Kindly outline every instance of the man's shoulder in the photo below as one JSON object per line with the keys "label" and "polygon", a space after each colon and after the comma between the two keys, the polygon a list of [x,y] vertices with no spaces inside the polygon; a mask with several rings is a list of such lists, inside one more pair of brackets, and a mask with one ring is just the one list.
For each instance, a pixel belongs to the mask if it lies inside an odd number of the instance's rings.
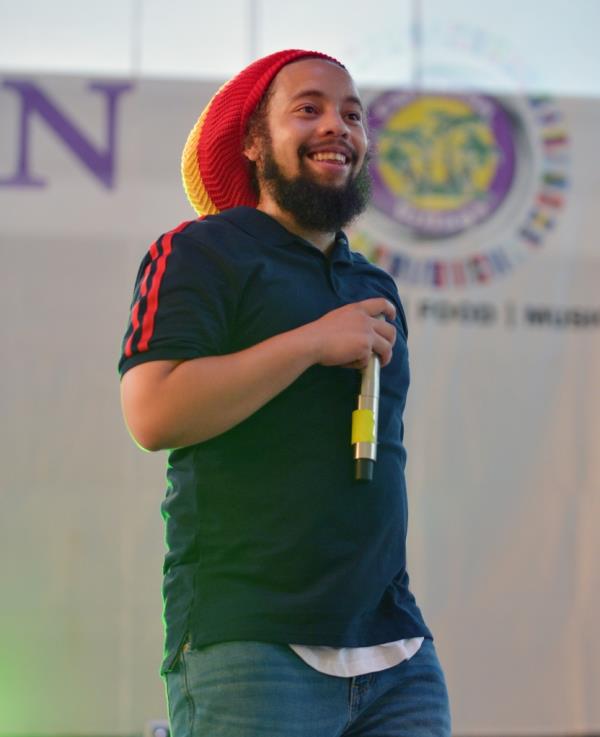
{"label": "man's shoulder", "polygon": [[359,251],[350,250],[351,258],[354,264],[365,268],[365,270],[380,278],[385,281],[388,281],[395,286],[395,282],[393,278],[389,273],[366,258],[364,254]]}
{"label": "man's shoulder", "polygon": [[357,251],[350,250],[350,254],[352,259],[354,263],[366,265],[373,266],[373,265],[361,252]]}
{"label": "man's shoulder", "polygon": [[162,252],[166,250],[170,253],[184,259],[193,261],[207,257],[216,258],[220,261],[238,258],[241,253],[248,252],[248,247],[254,240],[236,221],[234,210],[206,216],[183,222],[176,227],[163,233],[150,250],[150,256],[153,249],[157,248]]}
{"label": "man's shoulder", "polygon": [[290,234],[278,223],[272,218],[255,208],[246,206],[240,206],[225,210],[217,214],[204,216],[193,221],[189,221],[184,231],[184,235],[194,240],[210,245],[214,243],[224,246],[230,245],[238,247],[241,243],[246,246],[264,244],[282,243],[290,239]]}
{"label": "man's shoulder", "polygon": [[225,240],[226,243],[231,237],[237,240],[244,237],[244,231],[241,225],[239,214],[236,218],[236,210],[229,210],[216,214],[203,216],[187,222],[181,232],[185,238],[204,245],[220,244]]}

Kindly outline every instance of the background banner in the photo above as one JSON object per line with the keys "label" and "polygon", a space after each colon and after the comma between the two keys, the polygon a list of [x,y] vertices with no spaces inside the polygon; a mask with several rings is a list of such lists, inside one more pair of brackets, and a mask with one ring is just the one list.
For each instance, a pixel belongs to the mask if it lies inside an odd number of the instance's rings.
{"label": "background banner", "polygon": [[[365,90],[373,143],[374,204],[352,229],[352,243],[395,276],[408,313],[412,379],[406,419],[410,508],[409,567],[414,592],[433,631],[450,686],[456,735],[560,734],[600,732],[600,569],[600,455],[597,448],[600,431],[600,260],[597,237],[600,176],[597,136],[600,124],[598,100],[500,97],[470,93],[416,95],[402,90]],[[217,84],[0,75],[0,303],[3,353],[0,461],[2,471],[0,653],[0,734],[132,734],[167,713],[158,672],[162,645],[160,592],[163,538],[159,507],[164,487],[165,454],[145,455],[130,440],[121,420],[116,367],[139,261],[159,234],[194,216],[179,184],[179,157],[186,136]]]}

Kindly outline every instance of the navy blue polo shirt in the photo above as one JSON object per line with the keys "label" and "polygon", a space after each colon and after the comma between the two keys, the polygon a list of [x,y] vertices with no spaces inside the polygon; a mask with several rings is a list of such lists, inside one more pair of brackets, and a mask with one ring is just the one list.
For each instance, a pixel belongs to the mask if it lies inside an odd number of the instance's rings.
{"label": "navy blue polo shirt", "polygon": [[398,336],[391,363],[381,370],[378,458],[372,483],[355,482],[350,438],[351,418],[360,384],[358,370],[314,365],[253,415],[225,433],[198,444],[169,452],[166,496],[162,508],[166,526],[167,551],[164,568],[166,650],[163,671],[169,670],[187,637],[193,647],[229,640],[253,640],[339,647],[361,647],[417,636],[431,637],[408,586],[406,563],[407,502],[402,418],[409,381],[406,321],[393,278],[353,251],[340,231],[328,256],[257,209],[241,207],[183,225],[158,239],[141,263],[119,367],[121,373],[142,362],[161,359],[184,359],[233,353],[314,320],[343,305],[373,297],[384,297],[396,305]]}

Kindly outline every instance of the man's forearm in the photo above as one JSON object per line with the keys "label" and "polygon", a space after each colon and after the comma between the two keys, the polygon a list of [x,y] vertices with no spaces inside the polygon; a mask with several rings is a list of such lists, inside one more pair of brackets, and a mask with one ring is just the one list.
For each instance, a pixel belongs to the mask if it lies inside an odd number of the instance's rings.
{"label": "man's forearm", "polygon": [[198,358],[184,361],[151,361],[139,365],[126,372],[121,383],[122,406],[128,427],[135,440],[147,450],[181,447],[202,442],[223,433],[248,417],[286,388],[315,362],[330,366],[365,367],[373,350],[379,355],[383,366],[391,359],[395,330],[393,326],[376,318],[382,314],[393,320],[396,309],[384,298],[373,298],[334,309],[318,320],[268,339],[252,347],[234,354]]}
{"label": "man's forearm", "polygon": [[[205,441],[222,433],[247,418],[288,386],[316,361],[318,356],[315,343],[310,337],[310,332],[305,326],[276,336],[245,350],[230,355],[205,357],[178,362],[157,361],[135,367],[124,375],[122,385],[123,408],[130,431],[138,443],[147,450],[181,447]],[[135,372],[147,371],[147,380],[140,381]]]}

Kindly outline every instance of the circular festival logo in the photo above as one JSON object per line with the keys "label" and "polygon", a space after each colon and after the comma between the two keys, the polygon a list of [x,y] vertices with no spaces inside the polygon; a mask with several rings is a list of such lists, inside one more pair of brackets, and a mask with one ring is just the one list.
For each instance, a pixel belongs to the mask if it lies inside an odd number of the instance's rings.
{"label": "circular festival logo", "polygon": [[438,238],[458,233],[488,218],[503,201],[512,183],[515,166],[515,151],[508,114],[493,98],[480,96],[421,95],[403,92],[388,92],[378,98],[369,108],[369,127],[376,135],[376,153],[371,167],[374,205],[400,224],[412,229],[418,234]]}
{"label": "circular festival logo", "polygon": [[372,204],[352,232],[352,244],[398,281],[424,287],[459,288],[486,283],[509,273],[542,246],[556,225],[564,204],[568,180],[568,139],[562,112],[554,100],[545,96],[504,95],[398,90],[376,94],[367,105],[372,157],[370,165],[373,182]]}

